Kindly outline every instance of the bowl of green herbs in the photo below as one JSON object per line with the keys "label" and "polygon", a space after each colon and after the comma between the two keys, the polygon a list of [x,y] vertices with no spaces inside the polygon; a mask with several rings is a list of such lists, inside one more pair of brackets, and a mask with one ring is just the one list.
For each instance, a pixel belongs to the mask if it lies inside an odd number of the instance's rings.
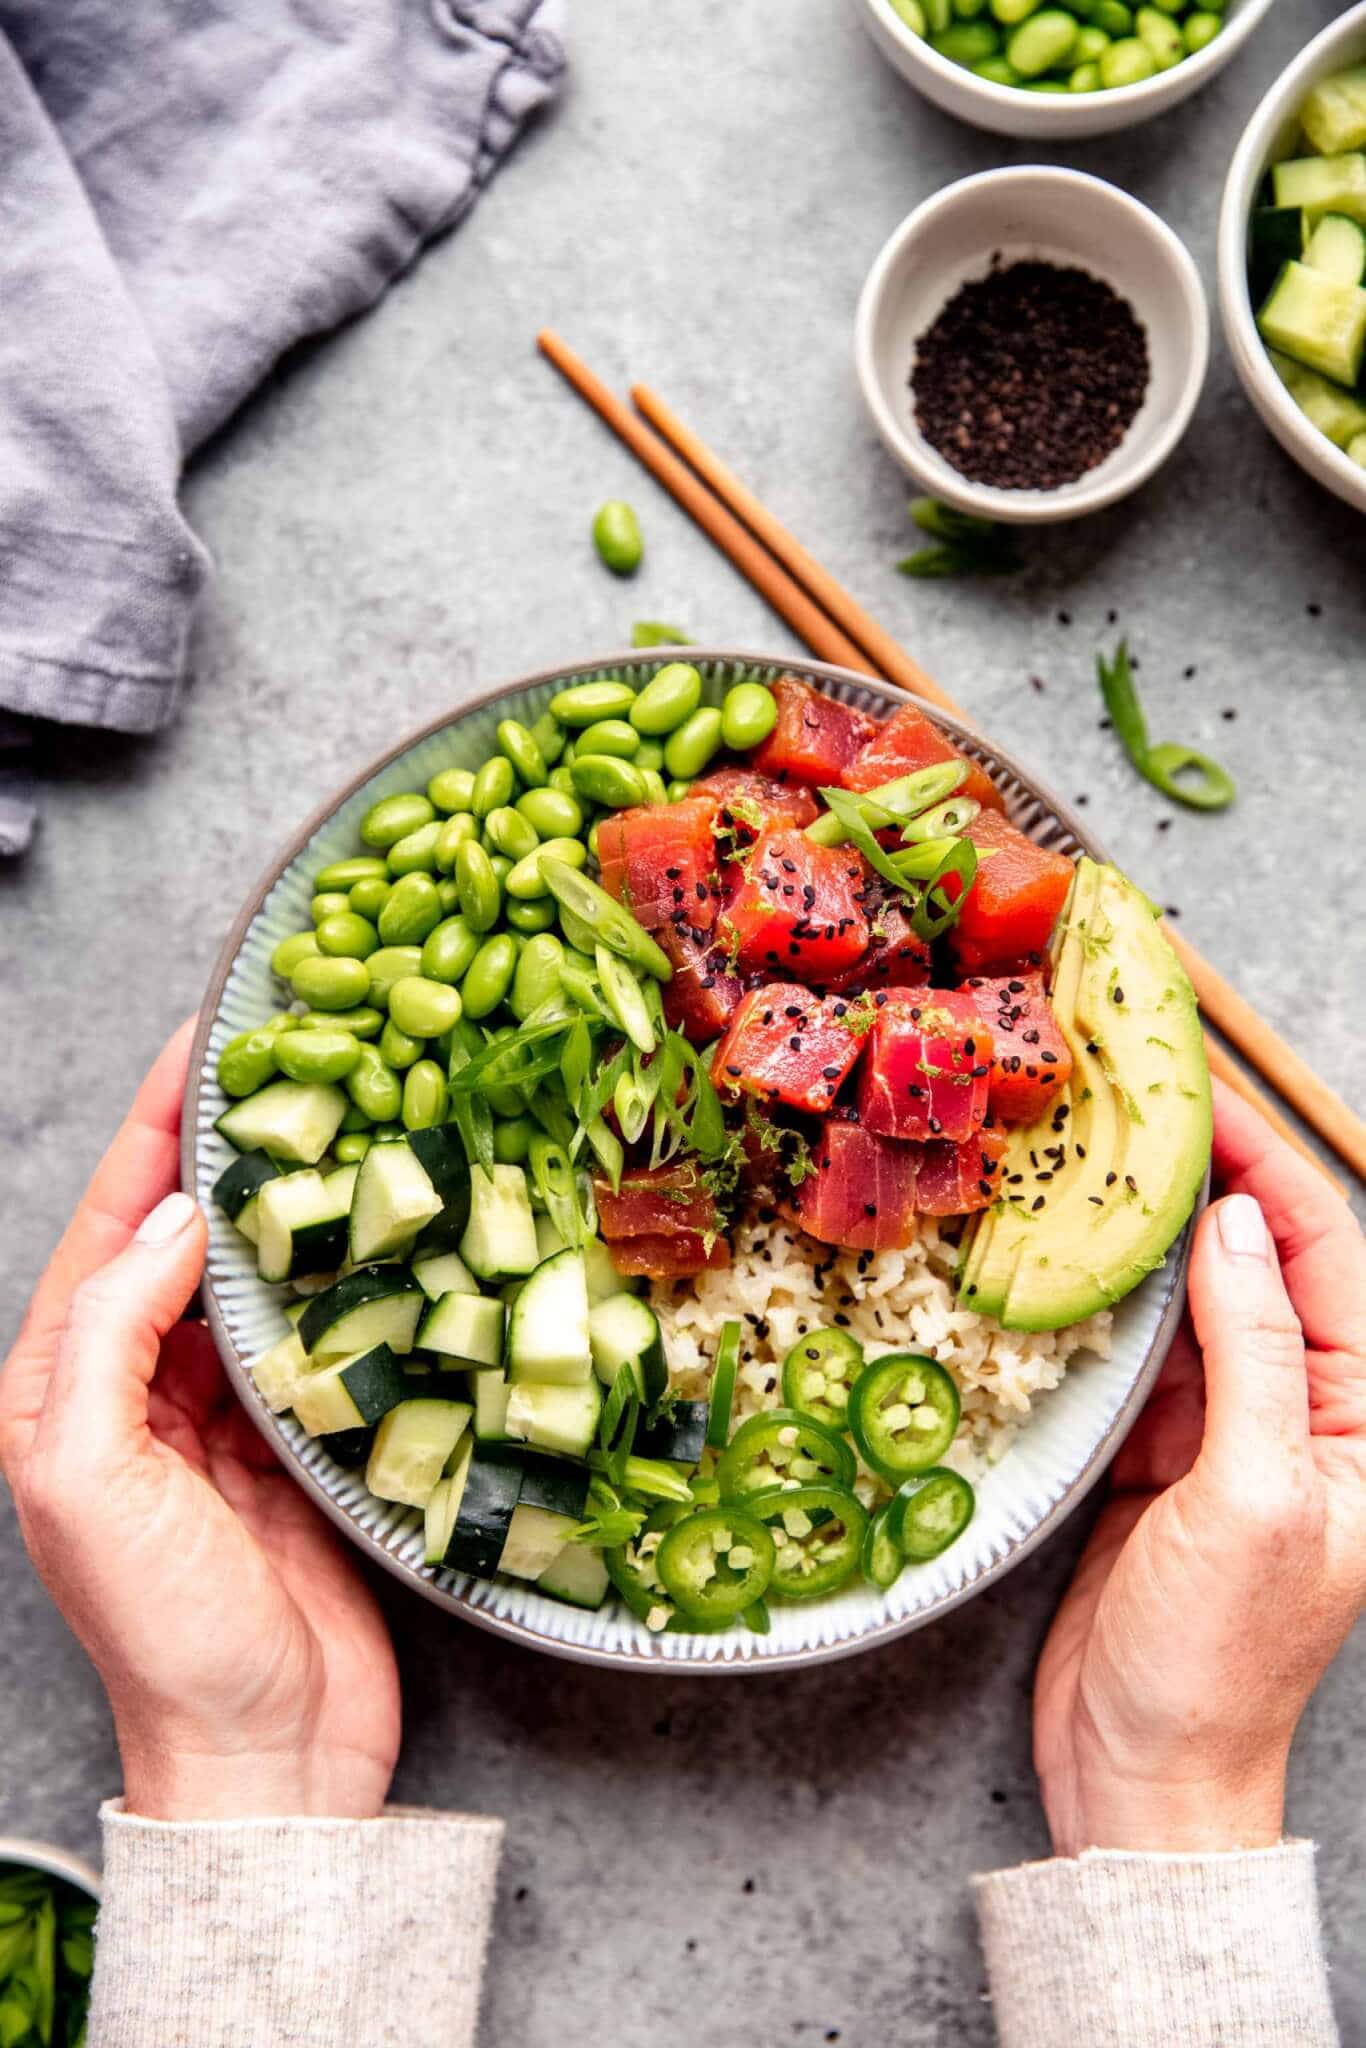
{"label": "bowl of green herbs", "polygon": [[25,1840],[0,1839],[0,2042],[7,2048],[83,2048],[87,2038],[87,2010],[94,1955],[94,1929],[99,1900],[99,1879],[92,1867],[65,1851]]}

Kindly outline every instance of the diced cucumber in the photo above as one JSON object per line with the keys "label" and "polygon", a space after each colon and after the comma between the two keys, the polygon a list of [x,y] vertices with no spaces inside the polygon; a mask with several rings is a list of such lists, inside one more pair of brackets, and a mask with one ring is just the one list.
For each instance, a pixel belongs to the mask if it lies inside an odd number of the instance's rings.
{"label": "diced cucumber", "polygon": [[428,1309],[420,1325],[417,1342],[422,1349],[438,1354],[444,1366],[454,1364],[479,1369],[502,1369],[506,1309],[501,1302],[490,1298],[453,1291]]}
{"label": "diced cucumber", "polygon": [[285,1317],[292,1327],[297,1327],[308,1305],[305,1300],[293,1300],[285,1303],[282,1311]]}
{"label": "diced cucumber", "polygon": [[601,1607],[607,1595],[610,1583],[601,1550],[570,1541],[537,1580],[538,1589],[561,1601],[586,1610],[595,1610]]}
{"label": "diced cucumber", "polygon": [[1366,65],[1359,65],[1322,80],[1312,88],[1300,110],[1301,124],[1310,142],[1324,156],[1334,156],[1347,151],[1359,150],[1366,146]]}
{"label": "diced cucumber", "polygon": [[547,1456],[537,1451],[517,1448],[505,1453],[516,1462],[521,1473],[519,1501],[569,1519],[574,1525],[583,1519],[587,1508],[590,1474],[585,1464],[565,1458]]}
{"label": "diced cucumber", "polygon": [[257,1260],[259,1277],[274,1284],[305,1274],[335,1272],[345,1258],[348,1219],[358,1168],[350,1164],[325,1177],[310,1168],[266,1182],[257,1197]]}
{"label": "diced cucumber", "polygon": [[707,1402],[677,1402],[672,1408],[666,1408],[651,1420],[643,1420],[638,1428],[634,1444],[634,1452],[643,1457],[675,1464],[691,1469],[699,1463],[706,1441],[709,1408]]}
{"label": "diced cucumber", "polygon": [[[426,1505],[424,1516],[424,1561],[427,1565],[440,1567],[443,1563],[454,1520],[455,1506],[451,1497],[454,1484],[454,1475],[439,1479]],[[459,1472],[463,1483],[463,1465]]]}
{"label": "diced cucumber", "polygon": [[1343,284],[1361,285],[1366,276],[1366,229],[1358,222],[1338,213],[1327,213],[1322,216],[1306,244],[1303,259],[1306,265]]}
{"label": "diced cucumber", "polygon": [[470,1442],[463,1448],[452,1474],[451,1501],[454,1511],[443,1562],[447,1567],[487,1578],[496,1570],[509,1535],[518,1500],[521,1476],[516,1465]]}
{"label": "diced cucumber", "polygon": [[236,1222],[244,1210],[254,1203],[264,1185],[280,1175],[281,1169],[264,1151],[244,1152],[234,1159],[216,1181],[212,1192],[215,1203],[231,1221]]}
{"label": "diced cucumber", "polygon": [[1274,351],[1268,351],[1269,359],[1292,397],[1312,423],[1337,446],[1348,449],[1354,437],[1366,433],[1366,402],[1311,370],[1307,369]]}
{"label": "diced cucumber", "polygon": [[264,1150],[278,1161],[309,1166],[316,1165],[331,1144],[349,1104],[343,1089],[330,1084],[298,1082],[281,1078],[234,1104],[217,1120],[215,1128],[240,1151]]}
{"label": "diced cucumber", "polygon": [[602,1405],[601,1388],[592,1379],[581,1387],[525,1382],[510,1387],[505,1424],[510,1438],[570,1456],[585,1457],[593,1441]]}
{"label": "diced cucumber", "polygon": [[1254,304],[1260,304],[1275,282],[1284,263],[1299,259],[1305,251],[1304,215],[1299,208],[1257,207],[1250,216],[1248,254],[1250,295]]}
{"label": "diced cucumber", "polygon": [[414,1241],[420,1229],[441,1212],[441,1199],[419,1158],[408,1143],[372,1145],[360,1163],[350,1219],[349,1246],[351,1262],[358,1265],[405,1251]]}
{"label": "diced cucumber", "polygon": [[585,1269],[590,1307],[619,1293],[637,1291],[643,1283],[635,1282],[622,1276],[613,1263],[607,1246],[599,1237],[589,1238],[584,1247]]}
{"label": "diced cucumber", "polygon": [[505,1541],[496,1568],[507,1575],[533,1580],[549,1569],[569,1541],[575,1524],[574,1520],[542,1508],[519,1501],[513,1512]]}
{"label": "diced cucumber", "polygon": [[667,1368],[658,1321],[648,1303],[634,1294],[619,1292],[597,1304],[590,1312],[589,1327],[593,1366],[601,1382],[610,1388],[623,1364],[632,1366],[642,1402],[651,1405],[660,1400],[667,1388]]}
{"label": "diced cucumber", "polygon": [[307,1376],[299,1386],[292,1406],[300,1424],[311,1436],[326,1436],[376,1423],[410,1396],[409,1384],[388,1344],[381,1345]]}
{"label": "diced cucumber", "polygon": [[368,1491],[384,1499],[424,1508],[465,1431],[472,1410],[464,1403],[417,1398],[405,1400],[388,1412],[380,1423],[366,1473]]}
{"label": "diced cucumber", "polygon": [[1310,229],[1324,212],[1338,212],[1366,223],[1366,154],[1349,153],[1293,159],[1274,165],[1271,174],[1275,206],[1304,209]]}
{"label": "diced cucumber", "polygon": [[565,1242],[547,1214],[536,1214],[535,1224],[539,1262],[544,1262],[566,1247]]}
{"label": "diced cucumber", "polygon": [[449,1292],[476,1295],[480,1292],[479,1284],[457,1252],[448,1252],[416,1257],[411,1261],[411,1271],[429,1300],[436,1301]]}
{"label": "diced cucumber", "polygon": [[385,1342],[400,1357],[411,1351],[425,1296],[409,1273],[397,1265],[372,1265],[349,1272],[309,1302],[298,1327],[303,1343],[319,1367]]}
{"label": "diced cucumber", "polygon": [[308,1374],[308,1358],[296,1329],[291,1329],[287,1335],[253,1362],[250,1368],[254,1384],[273,1413],[281,1413],[293,1407],[297,1391]]}
{"label": "diced cucumber", "polygon": [[474,1407],[472,1430],[474,1438],[481,1442],[504,1442],[508,1437],[506,1418],[510,1387],[507,1377],[500,1371],[479,1370],[469,1373],[467,1377]]}
{"label": "diced cucumber", "polygon": [[538,1262],[535,1224],[524,1171],[515,1165],[496,1164],[491,1178],[478,1166],[471,1173],[471,1204],[469,1220],[458,1249],[473,1274],[485,1280],[531,1273]]}
{"label": "diced cucumber", "polygon": [[319,1440],[334,1461],[346,1469],[353,1470],[365,1466],[371,1453],[376,1432],[374,1427],[366,1426],[332,1433]]}
{"label": "diced cucumber", "polygon": [[1348,388],[1356,382],[1366,344],[1366,291],[1359,286],[1340,283],[1303,263],[1287,262],[1259,314],[1257,324],[1264,339],[1272,347]]}
{"label": "diced cucumber", "polygon": [[437,1215],[422,1228],[418,1241],[419,1252],[434,1253],[456,1249],[467,1226],[470,1206],[471,1176],[463,1144],[453,1126],[440,1125],[408,1133],[407,1144],[420,1161],[442,1203]]}
{"label": "diced cucumber", "polygon": [[583,1384],[592,1374],[589,1340],[589,1313],[584,1260],[580,1251],[564,1249],[537,1266],[524,1285],[509,1315],[509,1376],[514,1383],[522,1380],[565,1385]]}

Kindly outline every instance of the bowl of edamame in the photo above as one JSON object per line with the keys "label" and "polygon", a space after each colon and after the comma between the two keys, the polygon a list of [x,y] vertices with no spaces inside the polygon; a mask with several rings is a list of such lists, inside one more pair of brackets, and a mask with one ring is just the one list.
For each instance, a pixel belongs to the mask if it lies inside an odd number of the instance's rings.
{"label": "bowl of edamame", "polygon": [[1094,136],[1137,124],[1175,106],[1194,93],[1234,56],[1268,10],[1273,0],[1086,0],[854,0],[866,29],[886,60],[936,105],[979,127],[1021,138]]}

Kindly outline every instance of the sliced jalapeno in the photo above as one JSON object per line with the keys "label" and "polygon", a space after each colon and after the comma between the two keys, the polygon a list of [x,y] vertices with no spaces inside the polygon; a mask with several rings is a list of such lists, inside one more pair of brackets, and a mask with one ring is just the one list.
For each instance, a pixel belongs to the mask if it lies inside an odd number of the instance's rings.
{"label": "sliced jalapeno", "polygon": [[847,1425],[866,1463],[894,1486],[910,1475],[924,1472],[938,1463],[955,1436],[960,1414],[959,1394],[951,1375],[936,1361],[916,1354],[894,1353],[875,1361],[856,1379],[848,1400]]}
{"label": "sliced jalapeno", "polygon": [[603,1551],[603,1561],[612,1584],[629,1611],[653,1633],[702,1632],[731,1625],[729,1615],[716,1622],[681,1613],[660,1579],[656,1559],[667,1525],[665,1516],[653,1515],[637,1539],[625,1545]]}
{"label": "sliced jalapeno", "polygon": [[752,1494],[794,1482],[799,1484],[832,1482],[841,1487],[852,1485],[856,1468],[852,1452],[840,1438],[809,1416],[780,1407],[749,1418],[736,1432],[717,1467],[723,1499],[747,1502]]}
{"label": "sliced jalapeno", "polygon": [[907,1479],[884,1509],[888,1534],[905,1558],[919,1563],[939,1556],[965,1531],[975,1512],[975,1492],[967,1480],[948,1468],[936,1467]]}
{"label": "sliced jalapeno", "polygon": [[661,1582],[671,1599],[687,1616],[705,1621],[731,1620],[762,1597],[773,1575],[775,1555],[774,1536],[765,1525],[735,1507],[719,1506],[698,1510],[674,1524],[663,1537],[654,1562]]}
{"label": "sliced jalapeno", "polygon": [[863,1348],[846,1330],[824,1327],[799,1338],[785,1357],[782,1370],[782,1391],[785,1404],[838,1431],[845,1427],[850,1389],[865,1367]]}
{"label": "sliced jalapeno", "polygon": [[869,1522],[862,1546],[861,1565],[864,1578],[875,1587],[885,1590],[895,1583],[905,1565],[906,1557],[891,1534],[888,1524],[893,1502],[885,1502],[874,1514]]}
{"label": "sliced jalapeno", "polygon": [[747,1512],[755,1519],[771,1526],[777,1550],[769,1592],[794,1600],[823,1596],[845,1583],[858,1569],[869,1522],[868,1514],[852,1492],[839,1485],[815,1483],[796,1487],[772,1489],[746,1499]]}
{"label": "sliced jalapeno", "polygon": [[712,1379],[705,1442],[713,1448],[723,1451],[728,1443],[740,1353],[741,1326],[738,1320],[730,1320],[723,1324],[718,1343]]}

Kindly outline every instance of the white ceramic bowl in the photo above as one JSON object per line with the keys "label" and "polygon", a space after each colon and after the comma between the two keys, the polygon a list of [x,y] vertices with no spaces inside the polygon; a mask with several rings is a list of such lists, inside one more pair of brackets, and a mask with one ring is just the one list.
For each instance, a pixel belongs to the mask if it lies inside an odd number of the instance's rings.
{"label": "white ceramic bowl", "polygon": [[1247,224],[1266,167],[1293,146],[1301,102],[1318,80],[1350,65],[1366,62],[1366,0],[1361,2],[1311,40],[1259,104],[1243,134],[1233,158],[1224,189],[1218,233],[1218,293],[1223,327],[1237,373],[1252,403],[1277,441],[1309,475],[1355,509],[1366,513],[1366,474],[1307,419],[1276,375],[1256,327],[1247,274]]}
{"label": "white ceramic bowl", "polygon": [[57,1847],[20,1838],[0,1838],[0,1865],[9,1864],[25,1866],[66,1882],[98,1901],[101,1895],[101,1880],[97,1871],[81,1858]]}
{"label": "white ceramic bowl", "polygon": [[1186,100],[1230,61],[1272,5],[1274,0],[1230,0],[1225,10],[1225,28],[1206,49],[1146,81],[1129,87],[1066,96],[1033,92],[988,81],[941,56],[900,17],[889,0],[853,0],[869,34],[885,58],[930,100],[946,111],[980,127],[1019,138],[1083,138],[1137,125]]}
{"label": "white ceramic bowl", "polygon": [[[494,751],[496,723],[506,716],[533,723],[559,688],[590,677],[622,677],[639,689],[672,656],[620,655],[523,679],[438,718],[365,767],[311,816],[251,890],[213,970],[192,1052],[182,1131],[182,1184],[196,1195],[209,1221],[209,1246],[202,1298],[227,1371],[250,1415],[303,1488],[369,1558],[448,1611],[525,1644],[577,1660],[629,1669],[660,1667],[710,1673],[808,1664],[875,1646],[953,1608],[999,1578],[1054,1529],[1100,1477],[1143,1403],[1181,1313],[1190,1229],[1181,1234],[1167,1260],[1116,1309],[1111,1359],[1078,1363],[979,1489],[977,1513],[963,1537],[934,1562],[906,1572],[886,1594],[861,1583],[812,1603],[774,1604],[771,1633],[651,1634],[613,1599],[596,1614],[569,1607],[516,1580],[482,1581],[424,1565],[421,1514],[370,1496],[360,1473],[342,1468],[291,1419],[272,1417],[250,1379],[249,1362],[284,1335],[283,1291],[258,1279],[251,1248],[214,1206],[211,1187],[233,1154],[213,1123],[227,1105],[215,1078],[217,1056],[229,1035],[258,1022],[279,1005],[269,957],[279,938],[308,925],[313,876],[322,865],[355,851],[360,817],[378,797],[425,784],[438,768],[475,765]],[[927,713],[992,772],[1015,822],[1046,846],[1105,857],[1090,831],[1017,764],[938,711]],[[826,666],[691,649],[713,703],[735,679],[796,674],[880,717],[909,700],[896,688]]]}
{"label": "white ceramic bowl", "polygon": [[[987,171],[955,182],[921,204],[896,229],[874,262],[860,297],[855,326],[855,359],[863,394],[885,445],[927,492],[963,511],[1015,524],[1037,524],[1077,517],[1114,502],[1146,481],[1179,443],[1198,398],[1208,362],[1209,321],[1197,268],[1181,241],[1154,213],[1119,189],[1095,177],[1058,167],[1024,166]],[[1007,262],[1029,257],[1080,267],[1105,281],[1129,303],[1147,333],[1150,379],[1141,408],[1117,449],[1081,478],[1052,490],[1005,490],[963,477],[924,437],[915,420],[909,378],[917,340],[964,281],[986,275],[997,252]]]}

